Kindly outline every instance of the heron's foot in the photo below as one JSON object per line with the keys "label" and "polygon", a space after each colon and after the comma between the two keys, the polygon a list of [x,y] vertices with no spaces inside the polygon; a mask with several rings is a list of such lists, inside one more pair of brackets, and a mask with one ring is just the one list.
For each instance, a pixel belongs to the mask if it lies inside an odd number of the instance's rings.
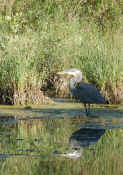
{"label": "heron's foot", "polygon": [[85,113],[87,117],[90,116],[90,111],[86,111]]}
{"label": "heron's foot", "polygon": [[95,118],[97,118],[99,116],[94,113],[89,111],[89,112],[84,114],[86,114],[86,117]]}

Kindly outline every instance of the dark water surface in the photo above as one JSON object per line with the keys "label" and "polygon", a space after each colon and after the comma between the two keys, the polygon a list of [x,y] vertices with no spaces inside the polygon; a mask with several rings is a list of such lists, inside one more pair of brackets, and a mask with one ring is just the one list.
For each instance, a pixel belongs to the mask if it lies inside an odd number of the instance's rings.
{"label": "dark water surface", "polygon": [[26,107],[22,107],[18,106],[14,107],[8,106],[1,106],[0,109],[0,174],[4,175],[23,174],[36,175],[40,174],[45,175],[59,175],[63,174],[68,175],[106,175],[118,175],[123,174],[123,106],[121,105],[93,106],[90,116],[86,117],[81,104],[73,102],[69,100],[55,99],[55,103],[51,105],[46,105]]}

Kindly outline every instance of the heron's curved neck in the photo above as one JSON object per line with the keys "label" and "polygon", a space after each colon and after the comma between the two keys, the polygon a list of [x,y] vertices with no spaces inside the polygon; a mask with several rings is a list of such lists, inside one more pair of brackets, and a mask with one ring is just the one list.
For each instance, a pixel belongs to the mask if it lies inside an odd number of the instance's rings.
{"label": "heron's curved neck", "polygon": [[77,82],[76,78],[72,78],[70,81],[69,85],[70,89],[74,89],[75,87],[75,85]]}
{"label": "heron's curved neck", "polygon": [[75,85],[75,84],[80,82],[82,79],[82,74],[77,74],[76,76],[71,79],[69,84],[70,90],[72,90],[76,88]]}

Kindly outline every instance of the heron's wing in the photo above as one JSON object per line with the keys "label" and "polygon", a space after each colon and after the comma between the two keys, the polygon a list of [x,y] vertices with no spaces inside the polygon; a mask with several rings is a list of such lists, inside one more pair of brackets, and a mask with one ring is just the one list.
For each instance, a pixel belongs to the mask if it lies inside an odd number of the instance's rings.
{"label": "heron's wing", "polygon": [[104,104],[106,103],[104,98],[97,89],[96,87],[88,83],[85,83],[81,82],[73,91],[72,93],[73,95],[74,96],[82,102],[86,103],[97,104]]}

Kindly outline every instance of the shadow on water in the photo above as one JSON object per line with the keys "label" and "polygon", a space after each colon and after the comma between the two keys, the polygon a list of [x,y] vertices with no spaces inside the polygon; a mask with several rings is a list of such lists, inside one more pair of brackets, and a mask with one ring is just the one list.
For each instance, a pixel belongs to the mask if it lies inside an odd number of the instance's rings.
{"label": "shadow on water", "polygon": [[100,107],[94,106],[92,110],[92,115],[88,117],[85,116],[84,109],[81,109],[81,104],[61,101],[56,104],[48,106],[35,106],[23,108],[18,108],[1,107],[0,111],[0,159],[1,157],[0,166],[1,167],[0,174],[29,174],[30,171],[33,174],[57,174],[55,175],[63,174],[81,174],[98,175],[102,174],[106,175],[109,174],[114,175],[123,173],[123,167],[122,169],[123,159],[123,111],[122,106],[109,106],[111,107],[104,106]]}

